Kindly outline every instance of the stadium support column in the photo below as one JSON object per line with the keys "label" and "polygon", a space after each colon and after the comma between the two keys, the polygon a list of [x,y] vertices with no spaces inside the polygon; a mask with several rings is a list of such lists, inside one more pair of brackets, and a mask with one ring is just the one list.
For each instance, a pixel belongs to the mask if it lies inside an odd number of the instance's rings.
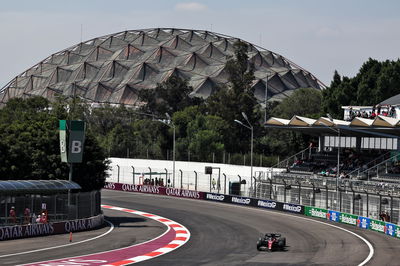
{"label": "stadium support column", "polygon": [[360,153],[361,149],[362,138],[360,137],[356,137],[356,152],[359,153]]}
{"label": "stadium support column", "polygon": [[318,152],[320,152],[324,151],[325,147],[325,136],[321,135],[323,136],[319,136],[319,139]]}

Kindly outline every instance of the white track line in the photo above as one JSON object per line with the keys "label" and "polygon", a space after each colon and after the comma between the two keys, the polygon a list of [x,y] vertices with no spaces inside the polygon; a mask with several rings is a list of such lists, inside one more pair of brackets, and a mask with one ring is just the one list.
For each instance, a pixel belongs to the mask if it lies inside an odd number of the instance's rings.
{"label": "white track line", "polygon": [[44,251],[54,249],[70,246],[79,244],[94,240],[104,236],[108,234],[114,229],[114,225],[110,222],[106,220],[105,221],[110,225],[110,229],[106,232],[101,235],[97,236],[96,237],[80,241],[62,245],[39,249],[22,252],[9,254],[3,255],[0,256],[0,258],[9,257],[13,256],[26,254]]}

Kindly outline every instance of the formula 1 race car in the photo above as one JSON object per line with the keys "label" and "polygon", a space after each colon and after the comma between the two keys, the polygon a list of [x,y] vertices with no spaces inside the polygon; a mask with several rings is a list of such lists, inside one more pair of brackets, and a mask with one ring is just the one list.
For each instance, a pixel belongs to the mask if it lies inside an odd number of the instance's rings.
{"label": "formula 1 race car", "polygon": [[280,250],[284,250],[286,246],[286,238],[281,236],[281,234],[275,233],[267,233],[263,236],[258,239],[257,244],[257,250],[261,251],[264,250],[269,251]]}

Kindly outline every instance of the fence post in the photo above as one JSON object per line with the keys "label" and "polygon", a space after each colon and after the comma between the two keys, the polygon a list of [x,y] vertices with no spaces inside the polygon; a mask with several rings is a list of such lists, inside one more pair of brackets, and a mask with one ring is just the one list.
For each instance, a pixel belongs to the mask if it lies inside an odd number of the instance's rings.
{"label": "fence post", "polygon": [[252,194],[254,195],[251,195],[256,197],[256,188],[257,190],[256,185],[257,180],[256,177],[253,176],[252,178],[254,178],[254,182],[253,193]]}
{"label": "fence post", "polygon": [[181,189],[183,189],[183,171],[180,169],[179,169],[181,177]]}
{"label": "fence post", "polygon": [[325,195],[326,193],[325,201],[326,199],[326,209],[329,209],[328,202],[328,193],[329,193],[328,189],[328,185],[327,184],[325,185],[326,191]]}
{"label": "fence post", "polygon": [[367,217],[369,217],[369,194],[367,190],[364,190],[364,191],[366,195],[366,213],[367,211],[366,216]]}
{"label": "fence post", "polygon": [[152,171],[150,167],[148,167],[149,171],[149,175],[150,185],[152,181]]}
{"label": "fence post", "polygon": [[389,222],[392,222],[393,218],[393,197],[394,196],[390,195],[389,196],[391,200],[390,207],[390,218]]}
{"label": "fence post", "polygon": [[350,188],[352,192],[352,205],[353,203],[352,210],[352,214],[355,214],[355,192],[353,188],[352,183],[350,183]]}
{"label": "fence post", "polygon": [[223,173],[224,179],[224,194],[226,194],[226,175],[227,174]]}
{"label": "fence post", "polygon": [[272,181],[272,177],[271,175],[270,184],[270,192],[269,190],[270,194],[269,192],[270,196],[269,194],[269,199],[272,199],[272,188],[273,184]]}
{"label": "fence post", "polygon": [[379,192],[377,193],[379,196],[379,209],[378,220],[379,218],[380,213],[381,215],[382,209],[382,196]]}
{"label": "fence post", "polygon": [[209,174],[210,178],[209,176],[209,192],[211,192],[212,187],[211,182],[212,184],[212,174]]}
{"label": "fence post", "polygon": [[219,195],[221,187],[220,182],[221,169],[222,168],[218,167],[218,178],[217,185],[218,193]]}
{"label": "fence post", "polygon": [[75,207],[76,211],[76,218],[74,219],[79,219],[79,209],[78,207],[80,203],[78,200],[79,198],[80,192],[76,193],[76,200],[75,204],[76,208]]}
{"label": "fence post", "polygon": [[165,184],[163,181],[164,186],[167,185],[168,187],[168,180],[167,182],[168,178],[168,172],[167,168],[164,168],[164,169],[166,173],[165,180]]}
{"label": "fence post", "polygon": [[314,183],[311,183],[313,188],[312,191],[313,189],[313,195],[312,204],[311,205],[315,207],[315,187]]}
{"label": "fence post", "polygon": [[135,184],[135,167],[131,166],[132,170],[133,184],[134,186]]}
{"label": "fence post", "polygon": [[284,179],[282,180],[284,184],[284,201],[282,202],[286,203],[286,182]]}
{"label": "fence post", "polygon": [[118,165],[116,165],[118,170],[117,171],[117,183],[119,183],[120,179],[120,166]]}
{"label": "fence post", "polygon": [[197,191],[197,173],[198,172],[194,171],[195,175],[195,191]]}
{"label": "fence post", "polygon": [[296,180],[296,182],[298,185],[298,191],[299,197],[298,204],[301,205],[301,182],[298,180]]}

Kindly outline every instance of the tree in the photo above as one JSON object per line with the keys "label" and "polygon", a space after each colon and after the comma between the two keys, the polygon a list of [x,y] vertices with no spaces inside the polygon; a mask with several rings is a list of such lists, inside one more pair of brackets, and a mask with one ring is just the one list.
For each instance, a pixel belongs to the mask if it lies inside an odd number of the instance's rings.
{"label": "tree", "polygon": [[295,91],[290,96],[286,98],[278,105],[272,110],[272,115],[278,117],[289,119],[294,115],[304,116],[309,117],[319,117],[321,114],[322,91],[312,88],[303,88]]}
{"label": "tree", "polygon": [[[14,180],[41,179],[68,179],[68,165],[61,162],[59,151],[59,134],[58,130],[59,118],[53,114],[59,113],[62,108],[52,108],[48,100],[40,97],[35,97],[27,99],[14,99],[8,102],[6,106],[0,110],[0,150],[5,150],[5,157],[1,152],[0,161],[0,178]],[[82,164],[76,164],[76,169],[74,172],[74,180],[82,186],[83,191],[87,191],[95,189],[101,189],[104,185],[108,164],[105,155],[94,139],[92,135],[88,133],[85,143],[85,149]],[[64,113],[65,118],[68,114]]]}
{"label": "tree", "polygon": [[357,105],[376,105],[384,100],[400,93],[400,61],[391,61],[387,60],[382,62],[369,58],[361,67],[356,76],[352,78],[344,77],[341,78],[336,70],[331,85],[323,93],[323,100],[322,104],[324,112],[328,112],[333,116],[340,119],[343,117],[343,113],[342,106]]}
{"label": "tree", "polygon": [[222,118],[228,125],[227,132],[223,133],[225,146],[228,152],[240,152],[248,148],[250,136],[250,132],[241,128],[233,121],[236,119],[243,120],[241,113],[243,112],[247,115],[250,122],[254,125],[256,134],[261,131],[261,126],[259,122],[261,118],[261,114],[251,85],[254,79],[254,66],[249,63],[247,52],[249,44],[239,41],[234,44],[235,48],[235,57],[227,61],[226,66],[226,70],[229,76],[229,83],[228,87],[219,88],[218,91],[209,97],[206,102],[206,106],[208,113]]}

